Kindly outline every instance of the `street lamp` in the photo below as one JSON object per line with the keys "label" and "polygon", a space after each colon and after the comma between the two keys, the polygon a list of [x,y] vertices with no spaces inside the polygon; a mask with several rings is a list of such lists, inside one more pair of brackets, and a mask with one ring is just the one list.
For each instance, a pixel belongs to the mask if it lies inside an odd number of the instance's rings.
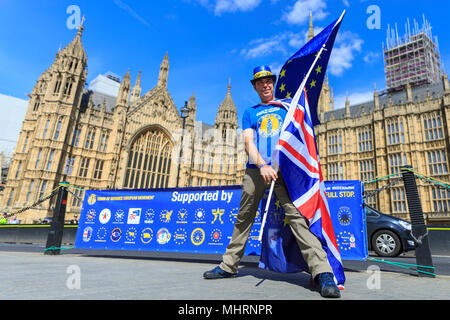
{"label": "street lamp", "polygon": [[175,186],[179,187],[180,172],[181,166],[182,152],[183,144],[183,140],[185,127],[185,123],[187,116],[188,118],[188,113],[192,110],[188,107],[188,103],[186,100],[183,108],[181,108],[181,116],[183,120],[182,125],[182,135],[181,139],[180,152],[178,166],[177,181],[177,185]]}

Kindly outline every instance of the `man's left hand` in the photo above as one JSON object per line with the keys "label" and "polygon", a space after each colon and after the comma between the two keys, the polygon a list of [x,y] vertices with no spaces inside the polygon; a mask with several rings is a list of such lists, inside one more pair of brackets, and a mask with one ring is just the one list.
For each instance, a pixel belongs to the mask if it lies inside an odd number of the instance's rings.
{"label": "man's left hand", "polygon": [[276,171],[270,166],[269,165],[265,165],[260,169],[260,173],[264,180],[266,184],[270,184],[273,181],[277,180],[278,176]]}

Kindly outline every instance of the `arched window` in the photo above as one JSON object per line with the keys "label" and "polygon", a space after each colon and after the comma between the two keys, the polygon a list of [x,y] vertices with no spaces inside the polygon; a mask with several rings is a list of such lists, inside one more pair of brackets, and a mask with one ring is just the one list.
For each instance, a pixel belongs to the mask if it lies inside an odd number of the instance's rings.
{"label": "arched window", "polygon": [[130,148],[124,184],[124,188],[167,188],[170,176],[172,145],[166,134],[157,128],[151,128],[138,135],[132,143]]}
{"label": "arched window", "polygon": [[54,93],[56,93],[54,94],[59,93],[60,87],[61,87],[62,79],[61,75],[58,75],[56,81],[56,82],[54,89]]}
{"label": "arched window", "polygon": [[64,91],[64,95],[69,95],[67,96],[71,95],[71,92],[74,81],[72,78],[68,78],[65,84]]}

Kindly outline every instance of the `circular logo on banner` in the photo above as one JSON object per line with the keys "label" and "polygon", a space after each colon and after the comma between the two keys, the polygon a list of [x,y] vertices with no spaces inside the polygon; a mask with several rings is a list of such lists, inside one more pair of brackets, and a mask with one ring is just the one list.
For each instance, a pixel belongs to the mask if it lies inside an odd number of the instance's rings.
{"label": "circular logo on banner", "polygon": [[144,215],[144,223],[153,223],[154,221],[154,216],[155,212],[154,209],[150,208],[151,209],[147,209]]}
{"label": "circular logo on banner", "polygon": [[352,219],[352,214],[349,207],[340,207],[338,211],[338,220],[340,224],[344,226],[348,226],[350,223]]}
{"label": "circular logo on banner", "polygon": [[96,201],[96,197],[95,194],[91,194],[89,198],[88,197],[88,201],[89,205],[93,205]]}
{"label": "circular logo on banner", "polygon": [[204,230],[200,228],[197,228],[193,230],[191,234],[191,241],[194,245],[198,246],[202,244],[205,238],[205,234]]}
{"label": "circular logo on banner", "polygon": [[174,241],[177,245],[181,245],[185,243],[187,238],[187,233],[185,229],[183,228],[178,228],[175,233],[174,236]]}
{"label": "circular logo on banner", "polygon": [[280,132],[282,125],[283,121],[280,115],[276,114],[266,114],[259,119],[257,124],[258,130],[259,135],[263,137],[272,137],[276,135]]}
{"label": "circular logo on banner", "polygon": [[356,240],[353,234],[349,232],[345,231],[341,231],[336,237],[337,242],[339,249],[339,250],[343,250],[346,251],[356,247]]}
{"label": "circular logo on banner", "polygon": [[96,215],[96,211],[94,209],[90,209],[90,211],[89,209],[86,215],[86,222],[94,222],[95,220]]}
{"label": "circular logo on banner", "polygon": [[230,222],[234,224],[236,221],[237,216],[239,209],[239,207],[235,207],[237,208],[233,208],[230,212]]}
{"label": "circular logo on banner", "polygon": [[125,214],[124,210],[120,209],[118,209],[115,214],[114,217],[114,221],[119,223],[124,221]]}
{"label": "circular logo on banner", "polygon": [[160,216],[160,221],[164,223],[169,223],[171,221],[172,213],[173,215],[173,210],[169,210],[165,209],[161,211]]}
{"label": "circular logo on banner", "polygon": [[90,227],[86,227],[83,232],[83,241],[86,242],[90,241],[91,238],[93,233],[93,229]]}
{"label": "circular logo on banner", "polygon": [[186,223],[187,217],[187,209],[183,208],[179,210],[178,213],[177,217],[178,217],[177,223]]}
{"label": "circular logo on banner", "polygon": [[111,211],[107,208],[106,208],[102,210],[99,215],[99,220],[102,224],[106,224],[110,220],[111,216]]}
{"label": "circular logo on banner", "polygon": [[169,242],[171,238],[171,234],[169,233],[168,229],[164,228],[162,228],[158,230],[156,237],[159,244],[165,244]]}
{"label": "circular logo on banner", "polygon": [[122,235],[122,231],[121,229],[117,227],[118,228],[114,228],[111,232],[111,236],[110,237],[113,242],[117,242],[121,239]]}
{"label": "circular logo on banner", "polygon": [[194,217],[195,217],[196,222],[204,222],[206,215],[205,210],[203,208],[199,208],[197,209],[196,209]]}
{"label": "circular logo on banner", "polygon": [[211,240],[213,243],[217,243],[221,241],[222,239],[222,233],[220,229],[216,228],[212,230],[211,233],[210,238],[211,236]]}
{"label": "circular logo on banner", "polygon": [[153,230],[150,228],[146,228],[141,231],[141,239],[142,243],[146,244],[150,243],[153,238]]}
{"label": "circular logo on banner", "polygon": [[125,234],[125,239],[126,237],[127,241],[131,242],[135,241],[137,234],[137,230],[135,229],[137,228],[132,227],[128,228]]}
{"label": "circular logo on banner", "polygon": [[97,239],[99,240],[103,240],[106,236],[107,232],[105,227],[100,227],[98,231],[97,232]]}

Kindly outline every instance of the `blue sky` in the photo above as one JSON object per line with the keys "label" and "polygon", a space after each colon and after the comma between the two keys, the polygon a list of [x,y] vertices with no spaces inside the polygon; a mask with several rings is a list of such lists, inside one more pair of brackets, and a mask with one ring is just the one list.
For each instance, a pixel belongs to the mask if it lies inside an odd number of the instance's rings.
{"label": "blue sky", "polygon": [[[24,1],[0,0],[0,89],[0,93],[25,99],[41,73],[50,66],[59,47],[67,45],[76,34],[76,29],[70,29],[67,23],[73,12],[66,13],[70,5],[76,5],[85,17],[83,43],[88,56],[88,83],[98,75],[110,71],[122,76],[130,69],[133,85],[139,70],[142,70],[142,88],[144,93],[156,86],[160,62],[168,51],[170,63],[168,89],[179,109],[193,92],[197,100],[197,120],[212,124],[218,107],[224,98],[230,77],[232,88],[232,97],[237,107],[239,123],[245,108],[257,103],[258,99],[249,82],[254,67],[263,64],[271,65],[274,70],[279,70],[288,57],[305,44],[311,9],[316,33],[337,18],[343,10],[347,11],[339,33],[328,69],[330,84],[333,88],[337,108],[341,107],[347,93],[352,104],[372,97],[375,82],[378,89],[385,88],[382,54],[382,43],[386,41],[387,24],[398,24],[399,35],[404,35],[406,19],[416,19],[421,26],[423,13],[433,27],[433,34],[438,36],[443,66],[450,66],[450,40],[445,36],[449,6],[448,1],[440,0],[426,1],[326,0],[177,0],[155,1],[122,0],[74,1],[54,0]],[[371,4],[380,8],[380,29],[369,29],[366,22],[372,14],[366,11]]]}

